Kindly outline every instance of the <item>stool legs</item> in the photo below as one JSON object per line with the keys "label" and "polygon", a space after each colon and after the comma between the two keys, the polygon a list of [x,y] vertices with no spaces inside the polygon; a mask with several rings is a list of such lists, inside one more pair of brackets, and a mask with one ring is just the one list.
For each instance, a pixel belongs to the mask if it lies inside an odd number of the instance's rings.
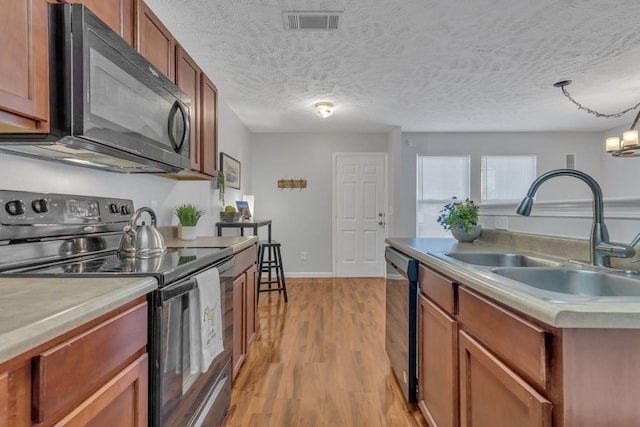
{"label": "stool legs", "polygon": [[[257,299],[259,302],[259,296],[261,292],[266,292],[277,291],[284,294],[284,301],[288,302],[284,272],[280,247],[280,243],[275,242],[269,243],[261,243],[258,256]],[[262,273],[268,273],[268,279],[263,282]],[[268,285],[268,289],[263,289],[261,285]],[[264,256],[268,250],[268,257]],[[272,284],[277,284],[277,287],[273,287]],[[272,276],[273,272],[275,272],[275,276]]]}

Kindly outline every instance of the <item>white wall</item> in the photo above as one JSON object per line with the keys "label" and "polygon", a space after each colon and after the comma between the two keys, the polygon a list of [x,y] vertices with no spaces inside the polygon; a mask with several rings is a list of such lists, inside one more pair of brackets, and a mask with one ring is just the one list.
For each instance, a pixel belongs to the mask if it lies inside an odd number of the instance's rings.
{"label": "white wall", "polygon": [[[177,181],[148,174],[122,174],[102,171],[0,153],[1,188],[14,190],[92,195],[133,199],[135,207],[150,206],[152,201],[159,203],[156,210],[159,226],[177,225],[177,219],[173,213],[174,207],[185,202],[194,203],[207,211],[198,226],[198,235],[215,235],[215,224],[219,219],[218,193],[212,181]],[[219,149],[230,154],[242,163],[241,192],[251,192],[251,157],[250,132],[224,102],[219,102]],[[237,190],[227,190],[227,198],[235,201]]]}
{"label": "white wall", "polygon": [[[332,152],[386,152],[388,148],[388,136],[384,134],[353,134],[331,133],[316,134],[286,133],[253,134],[252,150],[253,164],[253,188],[255,196],[255,209],[258,219],[271,219],[273,223],[273,239],[282,243],[282,248],[284,268],[287,275],[322,276],[331,276],[333,271],[332,258]],[[278,179],[307,179],[307,188],[301,190],[277,189]],[[307,252],[307,261],[300,260],[302,251]],[[261,237],[266,238],[266,230],[260,230]]]}
{"label": "white wall", "polygon": [[[600,135],[594,133],[578,132],[547,132],[513,133],[504,132],[500,133],[402,133],[403,147],[406,153],[405,161],[413,160],[412,175],[407,178],[416,185],[415,157],[419,154],[469,154],[471,159],[471,198],[480,202],[481,190],[480,175],[482,155],[501,154],[535,154],[537,158],[537,174],[564,167],[565,153],[576,153],[576,168],[600,181]],[[561,200],[590,197],[591,194],[587,186],[573,178],[559,178],[551,185],[542,185],[537,194],[537,200]]]}
{"label": "white wall", "polygon": [[[640,158],[614,158],[604,151],[604,135],[620,135],[627,128],[623,127],[602,133],[569,132],[509,133],[463,133],[429,134],[403,133],[401,146],[404,165],[411,174],[405,177],[405,185],[415,193],[415,158],[416,154],[469,154],[471,158],[472,177],[480,177],[480,158],[482,154],[524,153],[538,155],[537,173],[541,174],[550,170],[564,167],[564,153],[576,153],[576,168],[587,173],[599,182],[605,199],[605,218],[612,241],[627,243],[640,231],[640,187],[634,184],[640,180]],[[592,194],[584,182],[571,178],[555,178],[541,186],[537,193],[537,199],[530,217],[523,217],[514,213],[518,203],[483,205],[480,211],[480,222],[484,227],[494,228],[496,216],[507,217],[509,231],[513,231],[588,239],[591,230],[592,220]],[[480,182],[476,179],[472,184],[472,199],[480,200]],[[415,216],[410,222],[415,225]]]}

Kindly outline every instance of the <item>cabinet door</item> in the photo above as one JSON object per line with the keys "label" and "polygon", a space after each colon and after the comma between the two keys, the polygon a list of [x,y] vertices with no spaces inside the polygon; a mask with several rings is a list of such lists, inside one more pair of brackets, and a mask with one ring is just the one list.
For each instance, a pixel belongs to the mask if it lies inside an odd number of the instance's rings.
{"label": "cabinet door", "polygon": [[232,363],[233,368],[232,377],[235,379],[244,360],[244,297],[245,299],[244,293],[246,282],[246,276],[243,274],[234,280],[233,285],[233,340]]}
{"label": "cabinet door", "polygon": [[246,314],[245,319],[245,335],[246,339],[245,346],[245,352],[248,352],[251,345],[255,337],[256,327],[256,290],[257,268],[255,264],[246,271],[246,297],[245,310]]}
{"label": "cabinet door", "polygon": [[0,132],[49,132],[49,75],[48,52],[48,12],[46,0],[25,0],[19,1],[1,0],[0,27],[0,35],[2,39],[2,53],[0,57]]}
{"label": "cabinet door", "polygon": [[8,373],[0,373],[0,427],[5,427],[9,425],[8,417],[9,403],[9,384]]}
{"label": "cabinet door", "polygon": [[201,171],[202,157],[200,139],[200,98],[201,70],[195,62],[179,44],[176,49],[176,85],[191,98],[191,123],[190,148],[191,170]]}
{"label": "cabinet door", "polygon": [[[133,0],[74,0],[73,3],[83,3],[97,16],[130,44],[133,45],[134,34],[133,30],[134,12]],[[58,2],[66,2],[64,1],[58,0]]]}
{"label": "cabinet door", "polygon": [[200,111],[201,117],[201,148],[202,152],[201,163],[201,172],[208,175],[215,176],[218,168],[217,162],[218,156],[218,142],[217,138],[218,130],[218,119],[217,115],[218,111],[217,88],[206,75],[202,72],[201,99],[201,107]]}
{"label": "cabinet door", "polygon": [[458,371],[457,322],[430,301],[423,295],[419,295],[418,322],[418,405],[432,427],[456,427],[458,423]]}
{"label": "cabinet door", "polygon": [[119,373],[111,380],[65,417],[57,424],[69,427],[90,425],[94,427],[112,427],[117,426],[130,427],[147,426],[148,420],[148,356],[146,353]]}
{"label": "cabinet door", "polygon": [[541,395],[532,387],[466,333],[461,330],[459,334],[460,356],[460,418],[462,427],[514,427],[551,427],[551,403]]}
{"label": "cabinet door", "polygon": [[173,36],[169,31],[142,0],[137,0],[136,29],[136,49],[153,65],[161,72],[165,74],[170,80],[175,81],[175,40]]}

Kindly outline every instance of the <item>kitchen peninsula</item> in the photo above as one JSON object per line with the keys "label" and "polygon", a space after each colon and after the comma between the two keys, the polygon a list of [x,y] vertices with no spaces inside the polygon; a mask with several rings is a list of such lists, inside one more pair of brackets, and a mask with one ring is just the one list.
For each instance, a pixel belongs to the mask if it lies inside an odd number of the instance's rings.
{"label": "kitchen peninsula", "polygon": [[[492,273],[493,268],[457,261],[447,255],[463,253],[522,254],[555,265],[566,265],[567,260],[523,249],[507,240],[490,242],[460,243],[452,239],[386,239],[389,245],[419,261],[418,356],[418,402],[425,417],[436,425],[451,425],[472,426],[514,426],[597,427],[605,425],[632,426],[640,417],[640,410],[637,405],[637,386],[640,382],[640,362],[636,356],[640,348],[640,297],[573,295],[539,291]],[[550,240],[533,236],[522,246],[543,248]],[[522,235],[513,240],[521,243],[530,236]],[[571,244],[558,238],[556,246]],[[522,267],[541,270],[545,267]]]}

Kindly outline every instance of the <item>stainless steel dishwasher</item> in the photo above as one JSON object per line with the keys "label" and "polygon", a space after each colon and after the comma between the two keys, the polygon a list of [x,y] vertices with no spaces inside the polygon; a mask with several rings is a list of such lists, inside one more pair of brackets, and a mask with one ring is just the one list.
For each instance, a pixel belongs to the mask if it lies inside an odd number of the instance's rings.
{"label": "stainless steel dishwasher", "polygon": [[385,258],[387,263],[386,278],[386,310],[385,333],[385,348],[390,361],[391,367],[408,403],[415,403],[417,395],[417,306],[418,284],[418,262],[404,254],[388,246],[385,250]]}

